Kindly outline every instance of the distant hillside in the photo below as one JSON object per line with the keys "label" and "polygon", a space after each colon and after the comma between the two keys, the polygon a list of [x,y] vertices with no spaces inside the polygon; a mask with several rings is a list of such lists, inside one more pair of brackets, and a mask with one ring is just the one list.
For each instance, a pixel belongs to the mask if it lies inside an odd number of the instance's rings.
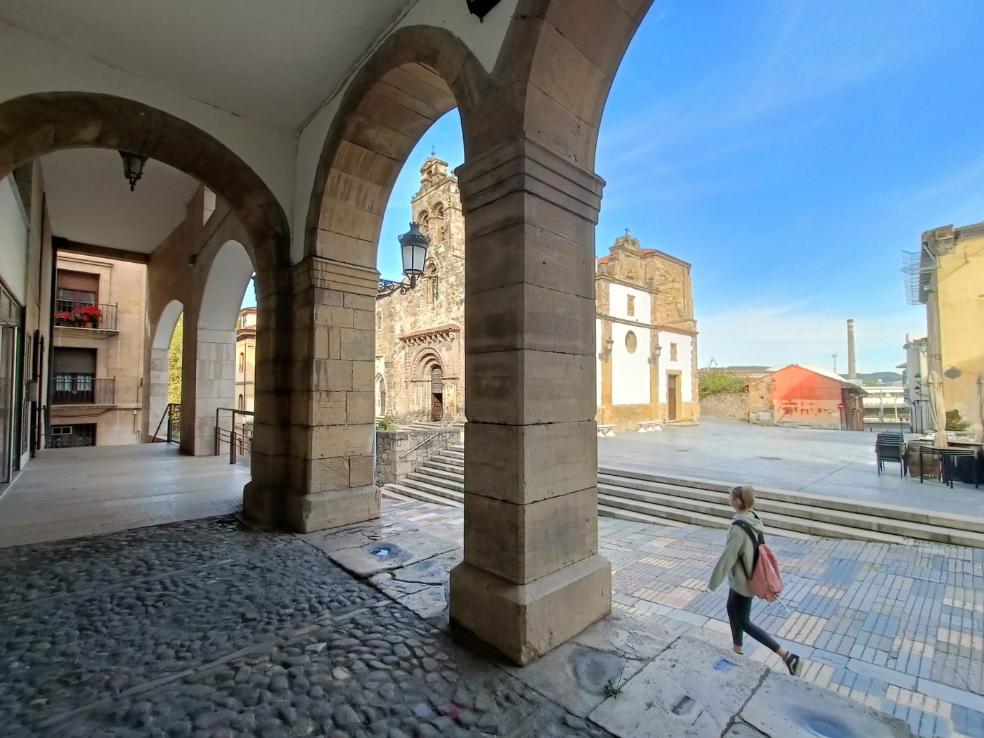
{"label": "distant hillside", "polygon": [[[885,385],[900,384],[903,378],[900,373],[888,371],[883,372],[859,373],[857,377],[858,381],[864,385],[874,385],[881,384]],[[848,374],[841,374],[842,377],[847,378]]]}

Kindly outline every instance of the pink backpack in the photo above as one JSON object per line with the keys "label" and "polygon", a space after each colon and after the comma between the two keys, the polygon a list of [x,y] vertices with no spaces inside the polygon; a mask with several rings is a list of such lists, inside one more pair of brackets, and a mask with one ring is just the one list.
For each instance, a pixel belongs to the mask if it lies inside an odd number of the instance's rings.
{"label": "pink backpack", "polygon": [[754,596],[769,602],[776,601],[782,592],[783,586],[777,560],[774,554],[765,543],[764,534],[756,532],[749,524],[742,520],[735,520],[732,525],[737,525],[747,533],[753,542],[754,552],[753,566],[750,575],[741,556],[739,560],[748,580],[749,587]]}

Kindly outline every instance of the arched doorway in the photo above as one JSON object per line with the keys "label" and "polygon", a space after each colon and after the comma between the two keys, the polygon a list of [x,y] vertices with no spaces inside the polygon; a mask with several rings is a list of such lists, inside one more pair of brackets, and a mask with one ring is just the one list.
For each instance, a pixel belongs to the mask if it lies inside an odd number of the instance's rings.
{"label": "arched doorway", "polygon": [[237,356],[236,349],[236,329],[243,298],[254,273],[254,265],[244,245],[234,240],[229,240],[220,246],[211,263],[203,290],[197,321],[195,371],[195,410],[193,451],[195,455],[216,454],[216,417],[237,408],[236,385]]}
{"label": "arched doorway", "polygon": [[149,436],[151,441],[167,440],[167,409],[170,403],[181,402],[181,349],[173,350],[175,342],[183,339],[181,332],[183,328],[183,304],[177,300],[171,300],[165,307],[160,316],[153,337],[150,351]]}
{"label": "arched doorway", "polygon": [[430,380],[431,402],[430,420],[436,422],[442,421],[444,416],[444,400],[443,377],[443,370],[440,365],[433,365],[430,371]]}

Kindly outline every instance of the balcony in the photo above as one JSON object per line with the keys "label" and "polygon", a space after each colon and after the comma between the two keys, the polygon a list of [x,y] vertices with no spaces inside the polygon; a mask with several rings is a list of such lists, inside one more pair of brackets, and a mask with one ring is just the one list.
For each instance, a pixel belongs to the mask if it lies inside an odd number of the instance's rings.
{"label": "balcony", "polygon": [[90,374],[71,373],[73,374],[55,374],[52,398],[52,406],[81,405],[94,405],[111,406],[116,404],[115,391],[115,378],[99,379]]}
{"label": "balcony", "polygon": [[61,299],[55,299],[55,305],[54,322],[56,327],[73,331],[84,331],[86,335],[100,335],[105,336],[117,333],[118,306],[114,304],[96,304],[84,301]]}

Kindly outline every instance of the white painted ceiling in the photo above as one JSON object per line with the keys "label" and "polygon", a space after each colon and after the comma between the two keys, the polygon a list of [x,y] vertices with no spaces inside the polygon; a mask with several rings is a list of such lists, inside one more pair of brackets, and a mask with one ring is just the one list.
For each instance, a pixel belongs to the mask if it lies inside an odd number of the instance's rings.
{"label": "white painted ceiling", "polygon": [[42,168],[53,235],[84,243],[149,254],[185,218],[185,207],[200,184],[195,179],[159,161],[147,160],[142,178],[132,193],[123,174],[122,158],[116,150],[78,149],[58,152],[42,157]]}
{"label": "white painted ceiling", "polygon": [[412,3],[407,0],[128,0],[89,0],[85,2],[58,0],[4,0],[0,5],[0,20],[159,83],[171,89],[245,117],[285,130],[296,131],[324,100],[329,97],[370,46]]}

